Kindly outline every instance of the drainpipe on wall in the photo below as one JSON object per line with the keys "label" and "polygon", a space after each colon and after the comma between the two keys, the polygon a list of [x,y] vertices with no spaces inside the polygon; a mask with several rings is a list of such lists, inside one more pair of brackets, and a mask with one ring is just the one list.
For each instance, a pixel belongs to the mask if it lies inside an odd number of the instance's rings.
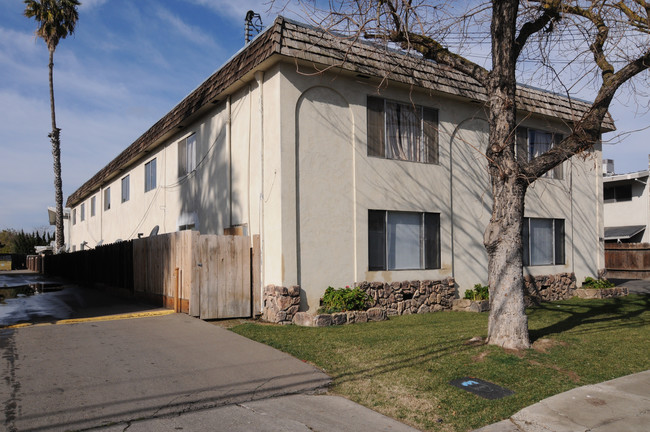
{"label": "drainpipe on wall", "polygon": [[[259,215],[259,225],[258,229],[260,236],[260,282],[261,288],[263,291],[265,284],[265,274],[264,267],[265,263],[264,256],[264,247],[265,241],[263,233],[264,229],[264,172],[264,121],[263,98],[263,87],[264,71],[255,71],[255,78],[258,84],[259,100],[260,126],[260,165],[261,169],[260,182],[260,192],[258,209]],[[263,296],[260,296],[261,303],[260,306],[260,312],[263,308]]]}
{"label": "drainpipe on wall", "polygon": [[[573,178],[573,170],[574,166],[573,159],[570,159],[569,170],[569,183],[570,205],[571,231],[571,270],[574,275],[575,273],[575,249],[574,210]],[[599,244],[598,248],[600,249],[600,239],[598,243]],[[597,194],[597,199],[599,196]]]}
{"label": "drainpipe on wall", "polygon": [[231,114],[232,114],[231,107],[231,97],[229,94],[226,99],[227,119],[226,131],[227,137],[228,159],[228,175],[227,173],[228,181],[228,213],[229,217],[228,224],[228,228],[232,227],[232,160],[231,137],[231,125],[232,121]]}

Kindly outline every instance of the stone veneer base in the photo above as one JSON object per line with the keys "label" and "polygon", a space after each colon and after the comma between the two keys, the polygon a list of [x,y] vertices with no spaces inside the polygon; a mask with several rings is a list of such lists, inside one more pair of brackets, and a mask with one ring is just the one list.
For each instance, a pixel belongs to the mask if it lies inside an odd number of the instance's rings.
{"label": "stone veneer base", "polygon": [[598,299],[619,297],[628,295],[628,288],[624,287],[612,287],[614,288],[598,289],[576,289],[575,293],[578,297],[586,299]]}
{"label": "stone veneer base", "polygon": [[[466,305],[461,299],[454,299],[457,293],[454,278],[448,278],[444,280],[432,281],[428,280],[395,282],[362,282],[356,285],[370,296],[370,310],[364,311],[352,311],[333,314],[322,314],[314,315],[307,312],[299,312],[300,298],[300,286],[293,286],[289,288],[271,285],[264,288],[264,305],[262,320],[273,323],[312,326],[322,326],[348,324],[356,322],[379,321],[390,316],[434,312],[452,309],[456,302],[456,310],[484,311],[489,310],[489,301]],[[554,301],[568,299],[576,295],[576,281],[574,273],[560,273],[562,274],[524,277],[526,306],[538,304],[542,301]]]}

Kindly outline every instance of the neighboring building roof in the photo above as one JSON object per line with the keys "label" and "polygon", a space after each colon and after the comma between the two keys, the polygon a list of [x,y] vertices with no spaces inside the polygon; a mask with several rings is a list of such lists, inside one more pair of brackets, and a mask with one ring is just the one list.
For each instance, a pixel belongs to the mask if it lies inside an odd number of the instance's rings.
{"label": "neighboring building roof", "polygon": [[[474,80],[450,68],[425,59],[364,41],[353,40],[278,16],[273,24],[241,50],[119,155],[84,184],[68,198],[66,205],[71,208],[95,191],[105,182],[137,160],[149,150],[188,124],[190,119],[211,104],[216,103],[242,79],[272,57],[294,59],[345,70],[360,74],[383,78],[481,102],[487,101],[485,89]],[[569,122],[577,120],[591,105],[587,102],[520,85],[517,92],[519,110],[560,119]],[[602,125],[604,130],[615,130],[613,121],[608,114]]]}
{"label": "neighboring building roof", "polygon": [[650,176],[650,170],[645,170],[641,171],[623,174],[608,175],[603,177],[603,182],[606,183],[619,181],[623,181],[639,179]]}
{"label": "neighboring building roof", "polygon": [[626,240],[638,234],[647,227],[644,225],[636,225],[634,226],[628,226],[606,227],[604,229],[604,240]]}

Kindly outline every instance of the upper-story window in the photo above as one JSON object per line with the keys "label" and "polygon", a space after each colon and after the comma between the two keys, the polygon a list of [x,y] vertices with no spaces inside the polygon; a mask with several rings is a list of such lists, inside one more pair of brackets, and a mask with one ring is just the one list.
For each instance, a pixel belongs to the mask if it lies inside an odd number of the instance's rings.
{"label": "upper-story window", "polygon": [[96,196],[92,196],[94,197],[91,197],[90,206],[90,216],[93,217],[95,216],[96,212]]}
{"label": "upper-story window", "polygon": [[196,137],[194,133],[192,135],[182,140],[178,144],[178,174],[179,178],[190,173],[196,169]]}
{"label": "upper-story window", "polygon": [[121,179],[121,202],[123,203],[129,201],[130,197],[130,175],[128,175]]}
{"label": "upper-story window", "polygon": [[145,164],[145,192],[149,191],[156,188],[156,160],[155,158]]}
{"label": "upper-story window", "polygon": [[368,96],[367,101],[367,112],[368,156],[382,157],[391,159],[438,164],[438,111],[434,109],[417,105],[401,103],[380,98]]}
{"label": "upper-story window", "polygon": [[82,223],[85,219],[85,203],[82,203],[80,207],[80,220]]}
{"label": "upper-story window", "polygon": [[75,225],[76,225],[76,215],[77,211],[76,208],[72,210],[72,224]]}
{"label": "upper-story window", "polygon": [[613,202],[630,201],[632,200],[632,184],[623,184],[619,185],[604,185],[604,202],[609,203]]}
{"label": "upper-story window", "polygon": [[[548,151],[563,140],[563,135],[549,132],[522,127],[517,128],[517,150],[518,158],[522,161],[530,161]],[[563,164],[561,163],[546,173],[541,177],[545,178],[563,179]]]}
{"label": "upper-story window", "polygon": [[104,190],[104,209],[105,211],[110,209],[111,208],[110,199],[111,196],[110,191],[110,187],[109,187]]}

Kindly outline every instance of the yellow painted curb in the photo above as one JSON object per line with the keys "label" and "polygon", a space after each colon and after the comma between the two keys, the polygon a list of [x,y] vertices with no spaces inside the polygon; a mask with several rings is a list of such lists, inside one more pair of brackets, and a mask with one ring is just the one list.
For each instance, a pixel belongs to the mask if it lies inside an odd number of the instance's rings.
{"label": "yellow painted curb", "polygon": [[1,328],[8,329],[15,329],[19,328],[69,324],[92,322],[111,321],[129,319],[133,319],[151,317],[170,315],[176,312],[173,310],[157,310],[159,311],[139,312],[95,317],[71,319],[67,319],[46,323],[24,323],[7,326]]}

